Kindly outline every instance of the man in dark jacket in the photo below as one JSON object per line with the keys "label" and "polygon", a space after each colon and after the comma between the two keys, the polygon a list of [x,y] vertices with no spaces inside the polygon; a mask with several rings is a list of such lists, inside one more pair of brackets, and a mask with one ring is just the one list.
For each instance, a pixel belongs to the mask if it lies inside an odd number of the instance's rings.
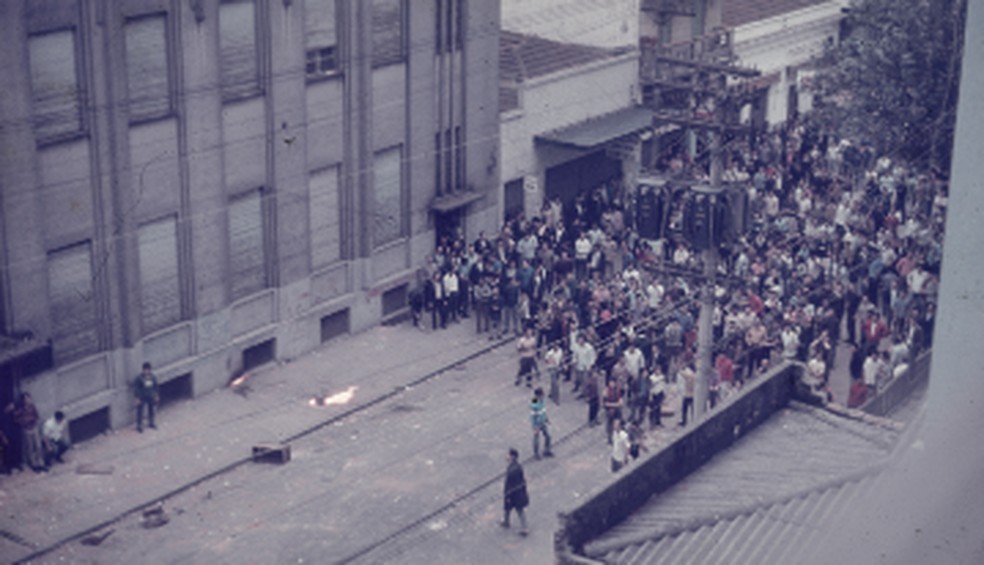
{"label": "man in dark jacket", "polygon": [[507,459],[508,463],[504,486],[504,519],[501,523],[502,528],[509,528],[511,510],[515,509],[520,521],[521,526],[520,535],[526,536],[528,534],[527,523],[524,510],[529,501],[523,470],[518,461],[518,451],[514,448],[510,448]]}
{"label": "man in dark jacket", "polygon": [[158,382],[156,377],[152,372],[152,368],[150,362],[145,362],[142,366],[142,372],[134,378],[134,394],[136,401],[137,416],[136,421],[137,429],[138,433],[143,431],[143,418],[144,408],[147,412],[149,428],[155,429],[155,408],[159,401],[158,392]]}

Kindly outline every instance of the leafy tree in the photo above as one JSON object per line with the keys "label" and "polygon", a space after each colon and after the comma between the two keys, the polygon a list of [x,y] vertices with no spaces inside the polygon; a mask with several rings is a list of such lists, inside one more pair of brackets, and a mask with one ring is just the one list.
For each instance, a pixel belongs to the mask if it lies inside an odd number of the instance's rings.
{"label": "leafy tree", "polygon": [[899,157],[914,164],[937,167],[948,171],[953,141],[966,8],[966,0],[853,0],[844,18],[841,42],[826,49],[816,80],[818,92],[816,117],[830,129],[846,137],[871,143],[882,154]]}

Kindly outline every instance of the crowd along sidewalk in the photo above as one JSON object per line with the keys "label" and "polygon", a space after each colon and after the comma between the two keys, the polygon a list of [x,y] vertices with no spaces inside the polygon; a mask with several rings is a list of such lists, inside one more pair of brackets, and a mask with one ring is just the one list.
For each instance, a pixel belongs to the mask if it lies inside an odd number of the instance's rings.
{"label": "crowd along sidewalk", "polygon": [[290,441],[351,412],[399,393],[405,386],[419,384],[443,370],[501,344],[476,334],[470,324],[453,324],[446,330],[426,331],[406,325],[380,326],[358,334],[341,338],[293,362],[263,367],[250,374],[239,387],[219,389],[165,409],[157,416],[157,428],[138,433],[134,427],[124,427],[76,446],[65,455],[66,464],[56,464],[49,473],[18,472],[0,478],[0,557],[4,562],[20,560],[68,541],[76,541],[124,517],[249,460],[254,445]]}

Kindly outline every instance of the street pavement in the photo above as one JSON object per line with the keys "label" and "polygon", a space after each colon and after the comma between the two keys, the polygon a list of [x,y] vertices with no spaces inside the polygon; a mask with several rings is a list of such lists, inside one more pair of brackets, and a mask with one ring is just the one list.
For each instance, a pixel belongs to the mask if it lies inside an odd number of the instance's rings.
{"label": "street pavement", "polygon": [[[407,324],[381,327],[338,339],[291,363],[268,366],[249,375],[241,393],[224,388],[162,410],[156,430],[121,429],[76,446],[49,474],[21,473],[0,479],[0,562],[91,563],[140,562],[169,563],[552,563],[552,536],[557,527],[556,511],[574,505],[581,496],[613,480],[603,427],[586,427],[587,405],[570,397],[570,383],[564,384],[560,406],[547,402],[557,457],[533,460],[528,412],[529,389],[512,385],[518,364],[513,341],[494,342],[475,333],[472,319],[441,331],[420,330]],[[512,445],[520,450],[530,491],[529,537],[519,536],[516,516],[511,531],[499,527],[505,452]],[[290,440],[292,460],[284,465],[248,462],[253,444]],[[681,431],[673,425],[648,434],[646,445],[654,450]],[[168,522],[149,529],[141,511],[160,502]],[[846,379],[846,357],[841,355],[830,384]],[[347,403],[319,405],[312,398],[344,400],[351,393]]]}

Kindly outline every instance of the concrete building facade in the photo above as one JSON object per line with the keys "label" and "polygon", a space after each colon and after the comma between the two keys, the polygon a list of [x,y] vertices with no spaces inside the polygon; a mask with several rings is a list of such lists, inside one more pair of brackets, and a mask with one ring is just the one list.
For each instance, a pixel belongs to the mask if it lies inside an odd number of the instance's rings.
{"label": "concrete building facade", "polygon": [[[651,112],[642,111],[641,122],[607,132],[605,124],[619,121],[619,116],[635,111],[638,98],[638,49],[610,49],[578,44],[556,42],[536,36],[503,31],[501,56],[503,85],[501,135],[502,143],[503,217],[511,217],[521,211],[528,217],[539,214],[545,200],[558,198],[567,203],[578,195],[609,179],[631,177],[638,168],[638,139],[635,134],[651,125]],[[586,144],[568,144],[553,134],[572,128],[594,128],[596,123],[600,129]]]}
{"label": "concrete building facade", "polygon": [[414,272],[443,229],[472,233],[495,227],[498,204],[498,2],[470,0],[127,0],[49,0],[0,2],[0,67],[6,70],[0,109],[0,333],[37,345],[46,361],[24,370],[0,370],[4,400],[21,390],[30,391],[44,414],[61,407],[80,436],[132,422],[130,383],[144,361],[152,362],[166,398],[197,396],[262,363],[293,359],[338,334],[359,331],[401,312]]}
{"label": "concrete building facade", "polygon": [[767,127],[780,124],[800,112],[807,112],[812,109],[813,95],[811,80],[815,72],[814,63],[825,47],[839,41],[842,10],[849,3],[845,0],[782,0],[768,5],[752,0],[736,0],[725,5],[722,12],[723,24],[732,32],[734,53],[739,64],[759,70],[761,75],[746,82],[757,92],[754,103],[746,107],[742,119]]}

